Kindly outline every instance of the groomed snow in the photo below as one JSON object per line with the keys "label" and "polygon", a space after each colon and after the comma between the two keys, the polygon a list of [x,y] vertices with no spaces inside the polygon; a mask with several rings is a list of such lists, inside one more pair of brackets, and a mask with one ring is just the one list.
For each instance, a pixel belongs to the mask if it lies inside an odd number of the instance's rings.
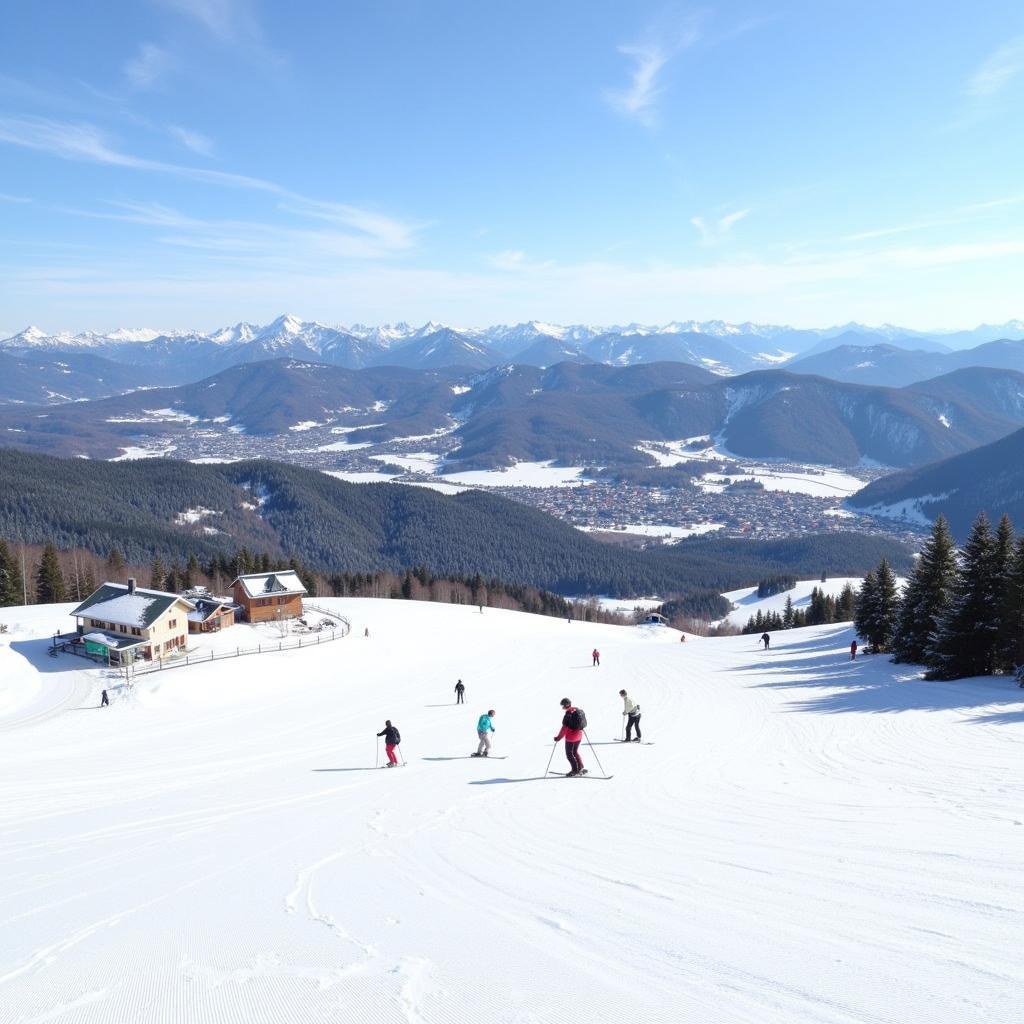
{"label": "groomed snow", "polygon": [[[75,659],[46,657],[46,637],[66,622],[59,607],[0,611],[13,631],[0,637],[0,1005],[4,1021],[253,1023],[299,1021],[531,1024],[642,1021],[657,1024],[1008,1024],[1019,1020],[1024,977],[1018,942],[1024,930],[1024,720],[1019,691],[1004,679],[929,683],[879,657],[848,661],[849,629],[835,625],[777,635],[768,654],[750,636],[680,642],[674,629],[591,625],[493,610],[402,602],[322,599],[352,618],[353,635],[325,646],[161,672],[98,710],[99,688],[117,681]],[[564,693],[587,708],[590,739],[611,780],[544,777]],[[385,716],[400,726],[407,768],[374,770],[374,752]],[[618,747],[622,686],[640,701],[648,746]],[[477,715],[496,708],[495,761],[471,760]],[[468,685],[466,707],[451,704],[456,677]],[[595,645],[604,664],[589,667]]]}
{"label": "groomed snow", "polygon": [[848,497],[864,487],[864,481],[838,470],[827,470],[821,471],[808,468],[806,472],[792,471],[777,471],[758,468],[737,468],[724,474],[710,473],[704,474],[697,483],[708,491],[719,491],[727,479],[732,481],[753,479],[761,483],[767,491],[799,493],[826,498]]}
{"label": "groomed snow", "polygon": [[848,582],[857,592],[862,581],[860,577],[843,578],[830,578],[823,584],[820,579],[798,581],[793,589],[782,593],[763,598],[757,598],[757,587],[743,588],[725,593],[721,596],[738,606],[722,620],[738,626],[744,626],[752,615],[756,616],[759,609],[762,613],[773,612],[783,613],[788,596],[792,600],[794,608],[804,608],[809,605],[812,592],[817,587],[826,594],[838,597]]}
{"label": "groomed snow", "polygon": [[520,462],[506,469],[496,470],[467,471],[445,474],[440,478],[445,482],[465,485],[471,487],[542,487],[581,486],[591,483],[583,478],[584,469],[580,467],[561,467],[554,465],[553,460],[542,462]]}

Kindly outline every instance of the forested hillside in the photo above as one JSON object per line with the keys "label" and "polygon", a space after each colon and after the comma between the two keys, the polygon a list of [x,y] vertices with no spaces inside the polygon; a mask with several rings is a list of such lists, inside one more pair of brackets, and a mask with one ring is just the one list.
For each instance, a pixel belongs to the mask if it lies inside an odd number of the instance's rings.
{"label": "forested hillside", "polygon": [[318,573],[397,571],[419,565],[443,577],[480,575],[568,594],[659,595],[684,597],[686,611],[713,616],[724,610],[718,592],[777,571],[860,573],[884,555],[900,563],[907,553],[892,541],[853,534],[815,536],[767,543],[694,538],[676,546],[637,552],[603,544],[546,514],[478,490],[449,497],[427,489],[389,484],[353,485],[301,467],[259,460],[222,465],[198,465],[170,460],[113,463],[61,459],[5,450],[0,451],[0,536],[12,542],[53,543],[60,549],[82,548],[102,556],[117,548],[129,562],[146,563],[156,555],[168,562],[184,562],[193,553],[203,560],[242,547],[300,561]]}

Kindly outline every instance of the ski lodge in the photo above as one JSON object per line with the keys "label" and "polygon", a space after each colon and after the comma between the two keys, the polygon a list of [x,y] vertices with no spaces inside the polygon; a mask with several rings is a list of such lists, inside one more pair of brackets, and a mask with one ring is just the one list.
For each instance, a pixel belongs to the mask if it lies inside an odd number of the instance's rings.
{"label": "ski lodge", "polygon": [[188,613],[188,628],[190,633],[212,633],[235,624],[237,614],[242,610],[240,606],[227,599],[222,599],[209,595],[193,597],[190,594],[189,599],[194,606],[193,610]]}
{"label": "ski lodge", "polygon": [[301,617],[303,613],[302,600],[307,591],[296,573],[290,569],[280,571],[239,576],[232,584],[235,603],[241,607],[244,619],[251,623],[283,620]]}
{"label": "ski lodge", "polygon": [[187,644],[189,613],[194,610],[194,605],[177,594],[138,588],[134,578],[129,578],[127,584],[105,583],[70,613],[77,621],[77,634],[60,639],[84,646],[85,654],[113,665],[129,664],[139,658],[147,660],[165,657]]}

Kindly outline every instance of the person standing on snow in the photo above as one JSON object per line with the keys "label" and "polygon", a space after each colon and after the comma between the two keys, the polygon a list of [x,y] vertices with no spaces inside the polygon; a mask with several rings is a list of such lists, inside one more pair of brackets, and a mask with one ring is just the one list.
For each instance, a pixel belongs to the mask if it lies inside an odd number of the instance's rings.
{"label": "person standing on snow", "polygon": [[623,698],[624,704],[623,716],[627,719],[626,723],[625,742],[630,742],[634,728],[636,733],[635,742],[641,742],[641,736],[640,723],[641,713],[639,705],[631,698],[628,695],[625,689],[619,691],[619,695]]}
{"label": "person standing on snow", "polygon": [[108,691],[104,688],[101,695],[101,707],[109,706],[109,700]]}
{"label": "person standing on snow", "polygon": [[394,767],[398,765],[398,761],[395,752],[395,748],[401,743],[401,737],[398,729],[392,725],[391,720],[386,720],[385,728],[376,735],[385,737],[385,748],[388,759],[388,763],[387,767]]}
{"label": "person standing on snow", "polygon": [[459,704],[464,704],[464,697],[465,687],[460,678],[455,685],[456,703]]}
{"label": "person standing on snow", "polygon": [[850,646],[851,661],[855,661],[858,649],[858,643],[856,639],[853,639]]}
{"label": "person standing on snow", "polygon": [[592,652],[592,666],[600,666],[600,654],[599,650],[595,648]]}
{"label": "person standing on snow", "polygon": [[496,712],[492,709],[479,717],[477,728],[477,732],[479,740],[477,752],[471,756],[483,757],[487,757],[491,746],[490,734],[495,732],[492,720]]}
{"label": "person standing on snow", "polygon": [[766,632],[759,638],[763,644],[766,651],[770,648],[770,635]]}
{"label": "person standing on snow", "polygon": [[570,698],[564,698],[559,702],[564,712],[561,729],[554,739],[556,743],[564,738],[565,744],[565,753],[571,769],[568,774],[570,777],[588,774],[579,755],[579,747],[584,737],[584,729],[586,725],[586,718],[582,711],[573,706]]}

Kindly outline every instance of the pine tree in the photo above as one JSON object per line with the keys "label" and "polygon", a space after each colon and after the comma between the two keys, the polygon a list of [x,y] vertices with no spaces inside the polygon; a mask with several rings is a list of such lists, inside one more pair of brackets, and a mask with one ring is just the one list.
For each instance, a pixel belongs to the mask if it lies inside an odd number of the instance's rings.
{"label": "pine tree", "polygon": [[113,548],[109,552],[106,563],[109,576],[112,582],[118,582],[124,573],[125,567],[125,562],[121,553],[117,548]]}
{"label": "pine tree", "polygon": [[794,610],[791,596],[787,595],[782,621],[784,629],[791,629],[794,625]]}
{"label": "pine tree", "polygon": [[996,649],[994,654],[993,671],[999,672],[1011,669],[1014,665],[1006,656],[1011,626],[1006,617],[1013,612],[1007,606],[1007,600],[1014,563],[1014,530],[1008,515],[1004,513],[996,530],[993,572],[995,579],[996,603],[993,611],[997,636]]}
{"label": "pine tree", "polygon": [[851,584],[847,581],[842,590],[836,608],[836,620],[842,622],[852,621],[854,616],[856,601],[856,595]]}
{"label": "pine tree", "polygon": [[854,620],[855,629],[873,653],[883,653],[890,649],[894,632],[894,623],[898,599],[895,575],[884,557],[876,569],[865,576],[856,602]]}
{"label": "pine tree", "polygon": [[7,606],[20,605],[24,599],[24,595],[22,577],[17,557],[3,540],[0,540],[0,607]]}
{"label": "pine tree", "polygon": [[855,603],[854,619],[853,619],[855,631],[867,645],[869,639],[869,635],[873,618],[877,587],[875,571],[871,569],[863,578]]}
{"label": "pine tree", "polygon": [[67,600],[67,590],[55,546],[51,543],[47,543],[44,548],[41,561],[36,571],[36,596],[37,602],[43,604],[60,603]]}
{"label": "pine tree", "polygon": [[949,603],[938,624],[936,640],[928,661],[928,678],[949,679],[991,674],[995,666],[998,641],[998,614],[1002,599],[998,586],[996,543],[986,515],[983,511],[978,517],[963,548]]}
{"label": "pine tree", "polygon": [[941,514],[935,522],[929,539],[923,546],[918,560],[907,581],[898,611],[896,632],[893,644],[894,662],[925,664],[932,649],[938,624],[948,605],[957,570],[956,548],[946,520]]}
{"label": "pine tree", "polygon": [[167,574],[165,568],[158,554],[154,558],[150,570],[150,588],[161,591],[165,589]]}
{"label": "pine tree", "polygon": [[1017,540],[1007,577],[1003,608],[1001,619],[1002,633],[1000,640],[1000,655],[1004,665],[1013,671],[1024,664],[1024,533]]}

